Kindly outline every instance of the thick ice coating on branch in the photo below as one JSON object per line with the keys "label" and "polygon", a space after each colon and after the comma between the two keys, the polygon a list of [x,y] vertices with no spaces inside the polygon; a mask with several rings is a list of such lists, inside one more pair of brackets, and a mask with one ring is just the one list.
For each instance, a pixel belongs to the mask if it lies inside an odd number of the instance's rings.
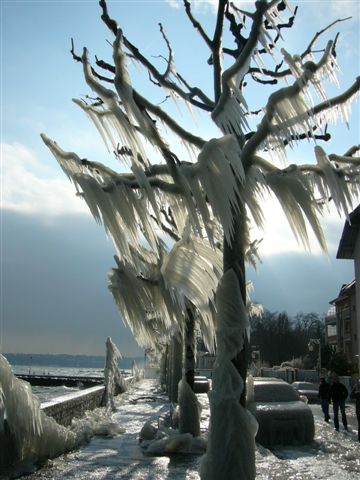
{"label": "thick ice coating on branch", "polygon": [[113,295],[114,299],[123,319],[129,326],[139,344],[144,347],[156,345],[159,340],[159,336],[165,338],[170,329],[171,325],[177,325],[182,317],[180,308],[173,301],[169,293],[161,284],[162,280],[159,276],[156,281],[150,281],[142,280],[137,276],[137,272],[129,264],[123,264],[116,269],[112,269],[108,274],[109,282],[109,288]]}
{"label": "thick ice coating on branch", "polygon": [[[198,156],[198,163],[192,169],[184,168],[183,170],[184,174],[188,181],[203,223],[208,234],[210,242],[212,239],[212,233],[207,226],[212,215],[214,215],[221,224],[227,239],[229,243],[233,233],[233,213],[238,210],[239,192],[239,186],[243,183],[245,176],[241,158],[241,150],[235,135],[225,135],[220,138],[213,138],[205,144]],[[210,211],[207,202],[211,205]]]}
{"label": "thick ice coating on branch", "polygon": [[182,240],[176,243],[169,254],[165,259],[161,268],[161,272],[165,285],[173,299],[174,303],[178,304],[185,313],[186,309],[186,303],[188,299],[197,309],[199,313],[201,325],[205,343],[210,350],[213,350],[213,309],[214,295],[216,290],[217,284],[222,272],[222,267],[221,256],[219,250],[213,249],[203,240],[193,237],[184,235]]}
{"label": "thick ice coating on branch", "polygon": [[74,152],[65,152],[54,142],[42,133],[42,138],[51,151],[66,174],[74,184],[78,193],[83,197],[96,221],[103,224],[107,233],[111,236],[117,249],[118,256],[124,257],[131,261],[132,257],[129,244],[140,246],[140,239],[139,235],[141,231],[151,247],[156,251],[158,247],[157,238],[154,233],[151,217],[149,216],[145,199],[138,195],[123,183],[116,181],[112,173],[101,172],[93,172],[83,165],[81,160]]}
{"label": "thick ice coating on branch", "polygon": [[[347,169],[340,169],[330,162],[330,160],[325,151],[319,146],[315,146],[315,154],[321,174],[315,176],[316,185],[322,198],[326,200],[331,199],[334,203],[339,214],[344,213],[347,217],[353,206],[352,200],[355,196],[355,192],[350,190],[349,186],[349,182],[346,177]],[[355,180],[355,185],[357,185],[357,197],[359,196],[360,186]],[[348,173],[352,174],[348,169]]]}
{"label": "thick ice coating on branch", "polygon": [[141,112],[133,97],[133,91],[130,78],[127,67],[126,57],[122,49],[122,32],[119,28],[117,35],[113,45],[113,56],[115,67],[115,77],[114,81],[117,92],[127,113],[128,117],[132,122],[136,122],[147,139],[156,146],[159,145],[160,138],[154,125],[150,118],[145,112]]}
{"label": "thick ice coating on branch", "polygon": [[119,262],[119,269],[114,269],[109,272],[109,287],[124,319],[129,325],[140,344],[144,346],[156,344],[160,331],[169,331],[170,325],[179,325],[186,310],[186,304],[188,300],[198,309],[205,342],[209,348],[213,349],[213,303],[215,290],[222,271],[222,265],[220,252],[211,248],[205,241],[189,235],[188,231],[184,235],[183,239],[175,244],[169,253],[163,252],[163,263],[160,269],[155,265],[143,263],[141,270],[146,276],[140,277],[130,264]]}
{"label": "thick ice coating on branch", "polygon": [[201,464],[200,475],[203,480],[220,480],[225,478],[229,480],[254,480],[256,475],[255,468],[255,437],[257,430],[257,423],[253,416],[239,403],[240,396],[244,386],[244,382],[231,361],[241,350],[248,325],[248,319],[245,306],[242,300],[238,281],[235,272],[231,269],[226,272],[220,281],[216,296],[217,304],[216,326],[217,350],[213,381],[213,388],[209,395],[211,414],[209,437],[207,450]]}

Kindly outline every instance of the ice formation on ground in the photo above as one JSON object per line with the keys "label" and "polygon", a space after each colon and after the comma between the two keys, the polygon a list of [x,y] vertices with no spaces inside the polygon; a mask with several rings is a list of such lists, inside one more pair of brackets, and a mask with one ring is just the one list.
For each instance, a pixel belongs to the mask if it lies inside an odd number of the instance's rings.
{"label": "ice formation on ground", "polygon": [[190,433],[194,437],[200,437],[200,406],[198,402],[195,394],[184,378],[179,383],[178,392],[179,414],[179,429],[180,433]]}
{"label": "ice formation on ground", "polygon": [[40,402],[32,393],[30,384],[15,377],[9,364],[5,357],[0,354],[0,467],[4,469],[16,469],[17,474],[33,468],[32,465],[60,455],[74,449],[87,442],[94,436],[112,436],[124,433],[124,429],[117,423],[113,421],[111,416],[106,409],[100,408],[87,413],[83,419],[73,419],[71,428],[67,428],[58,424],[53,418],[47,416],[41,409]]}
{"label": "ice formation on ground", "polygon": [[206,440],[200,436],[200,420],[201,406],[198,401],[195,394],[185,379],[180,379],[179,386],[178,406],[175,411],[178,412],[178,424],[171,427],[160,425],[156,428],[151,422],[147,421],[143,426],[140,432],[139,437],[140,442],[143,449],[146,454],[157,456],[165,456],[171,454],[196,454],[203,453],[206,449]]}
{"label": "ice formation on ground", "polygon": [[2,406],[0,416],[0,423],[4,432],[5,444],[13,446],[8,451],[9,458],[3,460],[8,463],[32,462],[54,457],[75,447],[76,443],[76,434],[68,429],[57,424],[55,420],[49,417],[41,411],[39,401],[32,395],[30,384],[16,378],[13,374],[10,365],[4,356],[0,355],[0,388],[2,392]]}

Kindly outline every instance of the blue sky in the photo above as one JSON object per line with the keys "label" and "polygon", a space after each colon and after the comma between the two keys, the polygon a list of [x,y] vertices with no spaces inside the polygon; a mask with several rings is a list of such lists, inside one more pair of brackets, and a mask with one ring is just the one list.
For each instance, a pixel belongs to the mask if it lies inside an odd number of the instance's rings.
{"label": "blue sky", "polygon": [[[111,60],[111,34],[100,20],[98,1],[65,1],[1,0],[1,7],[1,177],[2,181],[1,224],[2,237],[1,260],[2,289],[1,298],[0,352],[103,354],[106,337],[110,335],[125,355],[138,354],[139,350],[119,317],[107,287],[106,273],[113,265],[113,246],[91,217],[39,137],[42,131],[54,139],[66,150],[73,150],[81,156],[117,167],[103,145],[95,129],[71,99],[90,93],[82,77],[81,66],[73,61],[69,52],[72,36],[78,53],[87,45],[91,56]],[[268,203],[265,208],[268,221],[261,249],[262,263],[256,272],[249,270],[249,277],[254,283],[253,298],[272,311],[286,310],[290,313],[315,311],[321,313],[327,310],[329,301],[336,296],[342,284],[354,278],[352,262],[334,259],[344,220],[331,213],[323,222],[329,249],[329,257],[323,256],[314,242],[311,254],[303,252],[297,245],[278,208]],[[188,23],[177,1],[108,1],[110,13],[122,26],[125,34],[150,58],[166,51],[157,24],[162,22],[173,45],[176,65],[180,73],[187,74],[192,84],[201,84],[210,95],[209,68],[206,64],[208,53],[197,34]],[[286,49],[293,54],[301,52],[316,32],[336,19],[353,15],[352,19],[337,25],[319,44],[319,48],[339,31],[338,58],[342,73],[338,76],[343,91],[359,73],[359,1],[298,1],[299,11],[294,29],[284,32]],[[332,127],[333,140],[323,146],[328,153],[343,153],[349,146],[359,142],[359,103],[353,106],[350,129],[340,126]],[[214,22],[215,2],[194,2],[194,12],[210,32]],[[144,72],[131,66],[136,75],[135,84],[145,95],[154,96],[160,102],[163,98],[156,87],[149,86]],[[303,145],[288,156],[291,162],[312,161],[314,145]],[[262,106],[271,89],[258,87],[247,96],[253,110]],[[199,116],[196,127],[206,139],[218,134],[204,116]],[[186,126],[192,118],[183,107],[181,117],[176,107],[167,102],[166,107]],[[245,9],[252,9],[251,2],[242,2]],[[336,89],[331,86],[329,91],[336,95]]]}

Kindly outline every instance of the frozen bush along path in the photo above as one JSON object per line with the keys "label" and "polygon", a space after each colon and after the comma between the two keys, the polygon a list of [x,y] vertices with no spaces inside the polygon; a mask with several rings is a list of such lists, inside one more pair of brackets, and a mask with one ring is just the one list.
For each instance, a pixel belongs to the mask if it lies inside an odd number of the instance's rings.
{"label": "frozen bush along path", "polygon": [[[94,437],[89,444],[76,451],[53,460],[36,473],[22,477],[27,480],[50,479],[70,479],[87,480],[91,479],[152,480],[200,480],[199,469],[201,455],[177,455],[158,457],[148,456],[143,453],[138,442],[139,433],[147,420],[157,427],[158,417],[163,418],[170,410],[170,405],[158,389],[156,382],[152,380],[143,380],[130,387],[129,391],[115,398],[116,411],[112,416],[112,421],[117,422],[127,430],[125,434],[112,437]],[[315,442],[309,446],[295,447],[281,447],[272,452],[258,445],[256,451],[256,480],[355,480],[360,478],[360,445],[356,437],[355,423],[350,422],[350,432],[335,432],[332,424],[326,424],[323,420],[319,405],[311,405],[315,420]],[[202,406],[201,421],[201,435],[205,437],[209,418],[209,408],[206,394],[196,395]],[[353,411],[354,405],[348,405],[349,413]]]}

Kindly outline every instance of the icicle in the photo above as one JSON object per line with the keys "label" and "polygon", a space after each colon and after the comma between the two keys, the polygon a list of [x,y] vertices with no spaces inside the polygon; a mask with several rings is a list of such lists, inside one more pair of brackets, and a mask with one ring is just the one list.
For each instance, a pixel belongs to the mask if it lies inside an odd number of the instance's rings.
{"label": "icicle", "polygon": [[322,174],[321,176],[317,177],[317,186],[322,197],[327,200],[331,198],[333,201],[339,214],[339,216],[343,212],[347,218],[349,213],[353,209],[352,202],[352,196],[345,178],[345,172],[340,169],[333,166],[325,152],[320,146],[315,146],[315,155]]}
{"label": "icicle", "polygon": [[266,182],[278,198],[280,204],[283,209],[292,230],[297,240],[303,244],[305,248],[309,248],[309,241],[304,216],[305,215],[310,224],[322,250],[327,253],[326,244],[320,224],[317,215],[319,208],[316,204],[313,194],[305,176],[294,166],[293,170],[286,172],[278,171],[270,173],[266,175]]}
{"label": "icicle", "polygon": [[194,437],[200,437],[200,414],[201,408],[195,394],[189,385],[184,378],[180,380],[178,387],[179,420],[179,434],[190,433]]}
{"label": "icicle", "polygon": [[[111,128],[119,135],[122,144],[126,145],[132,152],[132,161],[136,164],[141,165],[138,159],[138,153],[141,157],[143,162],[147,163],[147,157],[140,138],[139,134],[119,106],[119,100],[116,93],[100,84],[94,76],[89,63],[87,49],[84,49],[82,59],[84,76],[86,81],[90,88],[92,88],[108,108],[108,114],[103,117],[103,122],[108,121]],[[127,108],[130,108],[129,104],[126,104],[126,97],[128,90],[125,96],[125,103]],[[97,111],[91,110],[95,113]]]}
{"label": "icicle", "polygon": [[161,268],[161,272],[164,284],[174,302],[178,304],[184,312],[186,309],[186,301],[188,300],[197,307],[203,327],[206,342],[209,348],[213,349],[213,308],[211,305],[214,299],[214,295],[222,270],[222,265],[220,251],[211,249],[205,241],[195,238],[187,238],[183,236],[182,240],[175,244],[169,254],[165,259]]}
{"label": "icicle", "polygon": [[238,183],[242,183],[244,179],[244,172],[241,160],[241,150],[236,139],[233,135],[227,135],[219,139],[213,139],[206,143],[200,153],[198,159],[198,167],[195,173],[200,182],[214,214],[222,224],[226,238],[230,241],[233,231],[233,209],[237,210],[239,190]]}
{"label": "icicle", "polygon": [[100,135],[109,153],[111,153],[109,142],[113,148],[116,152],[117,146],[111,131],[108,127],[107,123],[104,121],[103,117],[107,115],[111,115],[111,113],[102,107],[95,108],[94,106],[88,105],[81,101],[77,99],[73,99],[73,102],[80,107],[94,124]]}

